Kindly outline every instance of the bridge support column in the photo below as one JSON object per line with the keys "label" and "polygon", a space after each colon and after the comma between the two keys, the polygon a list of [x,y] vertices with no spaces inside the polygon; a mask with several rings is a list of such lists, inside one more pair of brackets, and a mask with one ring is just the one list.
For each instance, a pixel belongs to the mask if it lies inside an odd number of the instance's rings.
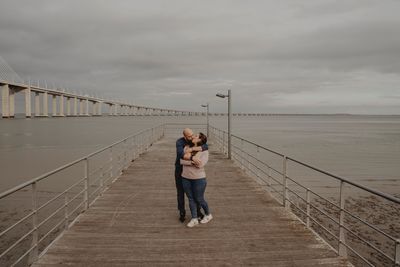
{"label": "bridge support column", "polygon": [[14,109],[15,111],[14,102],[14,94],[13,90],[10,89],[8,84],[6,84],[0,87],[2,87],[2,117],[5,118],[10,118],[14,117]]}
{"label": "bridge support column", "polygon": [[85,116],[90,116],[89,111],[89,99],[86,99],[85,102]]}
{"label": "bridge support column", "polygon": [[97,111],[98,107],[97,106],[98,102],[92,102],[93,106],[92,104],[92,116],[97,116]]}
{"label": "bridge support column", "polygon": [[64,95],[60,95],[59,100],[59,115],[63,117],[65,116],[64,113]]}
{"label": "bridge support column", "polygon": [[115,107],[116,109],[115,104],[111,104],[113,105],[110,105],[110,116],[115,116]]}
{"label": "bridge support column", "polygon": [[2,94],[2,117],[5,118],[9,118],[10,114],[10,90],[8,85],[6,84],[1,86]]}
{"label": "bridge support column", "polygon": [[43,94],[43,116],[44,116],[48,117],[48,94],[49,93],[45,92]]}
{"label": "bridge support column", "polygon": [[78,115],[78,101],[77,97],[74,97],[74,110],[73,115],[76,116]]}
{"label": "bridge support column", "polygon": [[24,90],[25,92],[25,112],[26,118],[28,118],[32,117],[31,102],[31,88],[29,87]]}
{"label": "bridge support column", "polygon": [[84,106],[83,99],[79,99],[79,107],[80,105],[79,112],[79,116],[83,116],[84,114]]}
{"label": "bridge support column", "polygon": [[57,97],[56,95],[52,95],[52,115],[53,117],[57,116]]}
{"label": "bridge support column", "polygon": [[102,102],[98,102],[97,105],[97,114],[98,116],[102,116]]}
{"label": "bridge support column", "polygon": [[9,113],[11,118],[14,118],[15,114],[15,91],[11,89],[10,88],[9,103],[10,103],[9,106]]}
{"label": "bridge support column", "polygon": [[114,106],[114,115],[117,116],[119,115],[119,106],[120,105],[116,104]]}
{"label": "bridge support column", "polygon": [[66,110],[67,108],[66,112],[67,114],[65,115],[70,116],[71,116],[71,101],[72,101],[70,97],[67,97],[66,100],[67,104],[66,102],[67,105]]}
{"label": "bridge support column", "polygon": [[111,104],[109,104],[109,114],[107,115],[112,116],[113,114],[113,105]]}
{"label": "bridge support column", "polygon": [[35,108],[34,106],[35,110],[35,117],[36,117],[40,116],[40,94],[39,92],[35,92]]}

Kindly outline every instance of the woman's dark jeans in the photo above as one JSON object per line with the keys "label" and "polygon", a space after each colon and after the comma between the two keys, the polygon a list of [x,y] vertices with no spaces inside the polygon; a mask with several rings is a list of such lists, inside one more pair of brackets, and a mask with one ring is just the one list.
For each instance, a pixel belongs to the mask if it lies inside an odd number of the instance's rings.
{"label": "woman's dark jeans", "polygon": [[182,180],[183,188],[189,200],[189,205],[191,212],[192,218],[198,218],[197,208],[197,204],[199,204],[204,211],[207,216],[209,214],[209,210],[208,205],[204,198],[204,195],[207,183],[206,178],[196,179],[189,179],[182,177]]}

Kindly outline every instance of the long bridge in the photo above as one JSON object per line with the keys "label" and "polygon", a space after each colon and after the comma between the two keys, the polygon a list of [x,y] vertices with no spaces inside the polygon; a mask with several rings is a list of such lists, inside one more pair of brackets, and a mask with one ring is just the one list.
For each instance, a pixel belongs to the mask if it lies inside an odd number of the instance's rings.
{"label": "long bridge", "polygon": [[[2,118],[13,118],[15,115],[15,94],[22,93],[25,95],[25,115],[27,118],[34,117],[51,117],[90,116],[103,116],[103,105],[108,106],[108,115],[115,116],[135,116],[158,115],[199,115],[201,112],[195,112],[158,108],[134,105],[127,103],[100,98],[66,92],[61,89],[42,87],[38,84],[37,85],[4,81],[0,80],[0,87],[2,94]],[[49,97],[52,101],[52,110],[49,112]],[[33,110],[32,109],[32,98],[34,99]]]}
{"label": "long bridge", "polygon": [[[395,226],[382,225],[369,219],[371,214],[367,212],[367,219],[351,208],[351,192],[362,191],[361,197],[371,193],[375,207],[381,205],[386,211],[385,216],[390,219],[398,220],[400,200],[394,197],[342,178],[232,134],[232,159],[227,159],[227,133],[210,125],[210,161],[206,167],[208,183],[206,196],[215,219],[208,224],[189,229],[178,221],[173,170],[175,154],[175,140],[181,133],[181,129],[190,126],[196,131],[204,131],[207,125],[163,124],[140,132],[8,190],[0,194],[1,208],[9,207],[11,203],[26,201],[27,206],[21,205],[21,212],[2,211],[9,220],[3,220],[0,230],[0,266],[40,266],[227,266],[352,266],[400,266],[400,240]],[[327,184],[332,188],[337,184],[339,190],[334,198],[328,197],[308,187],[290,168],[297,164],[309,171],[325,175]],[[64,177],[59,186],[48,191],[46,184],[57,178]]]}
{"label": "long bridge", "polygon": [[[18,93],[24,94],[24,112],[26,118],[49,117],[70,117],[109,116],[207,116],[206,112],[190,111],[186,111],[136,105],[112,100],[67,92],[60,88],[48,88],[38,84],[34,85],[29,83],[19,82],[13,82],[5,81],[0,79],[0,83],[2,110],[2,118],[14,118],[16,113],[15,96]],[[235,117],[253,117],[276,116],[317,115],[315,114],[287,114],[265,113],[231,113]],[[228,114],[224,112],[210,112],[208,116],[227,116]],[[108,107],[108,112],[104,113],[103,105]],[[51,99],[51,110],[49,110],[49,99]]]}
{"label": "long bridge", "polygon": [[[103,116],[103,106],[109,107],[106,115],[111,116],[206,116],[206,112],[187,111],[135,105],[118,101],[67,92],[59,88],[48,88],[47,85],[33,84],[26,82],[5,81],[0,79],[0,86],[2,102],[2,118],[14,118],[16,113],[15,96],[17,93],[24,94],[24,112],[26,118],[43,117],[72,117]],[[232,116],[275,116],[280,114],[256,113],[233,113]],[[210,112],[208,116],[227,116],[227,113]],[[49,100],[51,101],[51,110],[48,109],[50,105]]]}

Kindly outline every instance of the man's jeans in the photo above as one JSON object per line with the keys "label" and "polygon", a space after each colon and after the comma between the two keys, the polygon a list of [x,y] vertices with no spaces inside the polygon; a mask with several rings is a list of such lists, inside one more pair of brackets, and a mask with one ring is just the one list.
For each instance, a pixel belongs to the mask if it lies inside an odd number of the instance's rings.
{"label": "man's jeans", "polygon": [[192,217],[193,218],[198,218],[198,206],[199,204],[207,216],[209,214],[209,210],[208,205],[204,198],[204,195],[207,183],[206,178],[196,179],[190,179],[182,178],[182,182],[184,190],[189,200],[189,206],[191,211]]}
{"label": "man's jeans", "polygon": [[179,166],[175,166],[175,181],[177,192],[177,197],[178,209],[181,216],[185,216],[185,200],[184,191],[183,187],[181,173],[182,175],[182,167],[180,164]]}

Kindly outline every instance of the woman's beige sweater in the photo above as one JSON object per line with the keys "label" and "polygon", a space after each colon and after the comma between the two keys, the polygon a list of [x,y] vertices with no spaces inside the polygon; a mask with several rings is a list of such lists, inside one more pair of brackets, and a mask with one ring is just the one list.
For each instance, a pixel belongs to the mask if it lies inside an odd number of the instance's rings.
{"label": "woman's beige sweater", "polygon": [[180,162],[183,166],[182,177],[188,179],[198,179],[207,177],[205,172],[204,167],[208,161],[209,154],[207,149],[206,151],[202,151],[197,153],[195,156],[197,158],[201,161],[201,164],[197,167],[191,163],[193,162],[189,160],[185,160],[181,159]]}

